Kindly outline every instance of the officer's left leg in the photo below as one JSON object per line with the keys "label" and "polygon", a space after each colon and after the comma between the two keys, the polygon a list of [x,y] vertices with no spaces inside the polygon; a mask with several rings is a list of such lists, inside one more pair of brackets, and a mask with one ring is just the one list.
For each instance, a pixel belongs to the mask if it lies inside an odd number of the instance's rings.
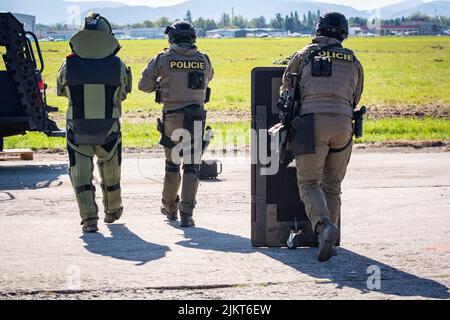
{"label": "officer's left leg", "polygon": [[330,215],[327,206],[325,197],[320,186],[322,179],[324,163],[329,150],[327,144],[318,144],[316,147],[316,154],[304,155],[296,157],[297,172],[298,184],[300,192],[300,197],[305,205],[305,209],[313,230],[316,231],[316,227],[320,224],[330,221]]}
{"label": "officer's left leg", "polygon": [[[173,156],[174,149],[170,148],[164,147],[165,157],[166,157],[165,170],[165,175],[162,196],[162,203],[161,212],[171,221],[178,219],[178,208],[179,198],[178,194],[181,183],[180,163],[173,163],[177,160]],[[173,113],[164,115],[164,130],[167,137],[171,138],[174,131],[183,128],[184,117],[184,113]]]}
{"label": "officer's left leg", "polygon": [[195,164],[185,164],[183,167],[183,179],[181,197],[181,202],[179,203],[179,207],[181,218],[181,227],[192,227],[196,225],[193,219],[193,212],[196,206],[196,197],[198,189],[199,184],[200,170],[200,166]]}
{"label": "officer's left leg", "polygon": [[353,143],[351,142],[353,134],[351,119],[349,117],[341,116],[337,116],[330,120],[329,126],[334,127],[335,134],[332,135],[330,139],[330,152],[325,162],[322,188],[324,192],[332,221],[335,225],[339,225],[341,214],[341,184],[345,177],[350,159],[351,156]]}
{"label": "officer's left leg", "polygon": [[352,144],[346,149],[338,153],[330,153],[325,163],[324,172],[324,178],[322,186],[326,199],[332,222],[336,225],[339,225],[341,214],[341,184],[345,177],[352,150]]}
{"label": "officer's left leg", "polygon": [[103,195],[103,202],[105,213],[105,223],[112,223],[119,219],[122,216],[123,210],[121,192],[121,174],[122,152],[121,142],[110,150],[105,150],[104,147],[96,146],[96,154],[98,158],[98,165],[100,176],[102,181],[101,184]]}

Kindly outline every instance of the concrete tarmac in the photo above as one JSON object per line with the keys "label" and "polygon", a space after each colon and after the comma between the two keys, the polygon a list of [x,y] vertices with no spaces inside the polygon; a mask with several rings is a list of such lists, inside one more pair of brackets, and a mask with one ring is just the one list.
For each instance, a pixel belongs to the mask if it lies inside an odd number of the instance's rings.
{"label": "concrete tarmac", "polygon": [[[219,180],[201,184],[195,216],[197,228],[180,230],[177,223],[169,223],[160,212],[160,201],[164,164],[160,155],[126,154],[124,158],[122,183],[125,212],[118,224],[106,225],[101,221],[99,234],[82,234],[75,198],[67,172],[66,156],[37,154],[33,162],[0,162],[0,299],[289,299],[450,299],[450,153],[426,149],[419,151],[399,149],[395,150],[358,150],[354,153],[343,188],[342,246],[337,257],[322,265],[315,260],[316,249],[302,248],[295,251],[275,248],[252,248],[250,240],[250,169],[248,160],[241,156],[223,159],[224,171]],[[98,191],[98,202],[102,218],[101,195]]]}

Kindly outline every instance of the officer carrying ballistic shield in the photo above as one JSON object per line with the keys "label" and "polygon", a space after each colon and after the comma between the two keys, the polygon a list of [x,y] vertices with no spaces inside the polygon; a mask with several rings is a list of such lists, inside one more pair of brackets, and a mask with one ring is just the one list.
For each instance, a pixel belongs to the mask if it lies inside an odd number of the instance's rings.
{"label": "officer carrying ballistic shield", "polygon": [[[340,13],[328,13],[320,18],[316,30],[316,36],[313,42],[292,57],[283,78],[283,91],[298,90],[299,103],[298,113],[291,123],[292,131],[292,148],[296,159],[298,182],[301,198],[305,205],[306,212],[314,230],[319,236],[318,261],[323,262],[329,260],[336,252],[335,244],[339,241],[339,228],[341,213],[341,184],[345,176],[352,151],[354,130],[353,125],[354,112],[362,96],[364,81],[363,67],[352,51],[343,47],[342,43],[348,36],[348,20]],[[298,81],[291,81],[294,76]],[[291,87],[295,84],[296,88]]]}

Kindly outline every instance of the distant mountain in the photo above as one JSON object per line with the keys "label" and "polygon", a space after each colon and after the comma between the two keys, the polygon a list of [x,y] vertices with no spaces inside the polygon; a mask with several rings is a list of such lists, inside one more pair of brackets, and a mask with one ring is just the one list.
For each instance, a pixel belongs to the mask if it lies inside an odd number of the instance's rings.
{"label": "distant mountain", "polygon": [[[403,6],[398,6],[397,10],[390,12],[392,13],[385,12],[386,8],[381,8],[382,16],[386,16],[389,18],[405,17],[410,16],[414,14],[419,13],[431,16],[441,15],[444,16],[450,16],[450,1],[440,1],[426,2],[415,0],[410,0],[400,3],[405,5]],[[411,4],[414,2],[414,5]]]}
{"label": "distant mountain", "polygon": [[75,2],[67,2],[63,0],[0,0],[0,11],[8,11],[18,13],[28,14],[36,16],[38,24],[39,23],[49,24],[63,22],[64,24],[72,13],[67,11],[70,7],[75,5],[79,7],[81,12],[89,11],[92,8],[117,8],[123,6],[123,4],[115,2],[105,1]]}
{"label": "distant mountain", "polygon": [[[162,17],[167,17],[172,20],[183,18],[189,9],[194,18],[200,17],[218,19],[225,12],[243,16],[248,19],[264,15],[268,20],[274,17],[276,13],[288,14],[292,11],[298,11],[300,15],[311,11],[315,12],[319,10],[323,13],[327,11],[338,11],[350,17],[354,16],[369,17],[372,13],[355,9],[348,6],[301,0],[191,0],[175,5],[167,7],[129,6],[115,2],[103,1],[77,2],[67,2],[63,0],[0,0],[0,11],[9,11],[36,15],[38,22],[48,24],[65,22],[68,16],[67,7],[78,4],[83,15],[92,10],[102,13],[115,23],[122,24],[141,22],[145,20],[156,20]],[[450,16],[450,0],[443,0],[425,3],[421,0],[408,0],[400,3],[381,8],[381,15],[384,19],[406,16],[419,12],[430,15],[439,15]]]}
{"label": "distant mountain", "polygon": [[248,19],[264,16],[268,19],[273,18],[278,12],[284,15],[297,10],[301,15],[309,11],[316,12],[319,10],[325,12],[330,10],[335,11],[339,11],[349,16],[355,16],[359,15],[367,16],[367,13],[359,11],[350,7],[317,2],[293,0],[191,0],[174,6],[155,8],[143,7],[103,8],[105,9],[96,8],[116,23],[123,24],[140,21],[149,20],[156,20],[162,17],[167,17],[171,19],[176,19],[183,18],[188,10],[192,11],[193,18],[203,17],[204,18],[212,18],[218,20],[224,12],[231,14],[233,10],[235,15],[241,15]]}

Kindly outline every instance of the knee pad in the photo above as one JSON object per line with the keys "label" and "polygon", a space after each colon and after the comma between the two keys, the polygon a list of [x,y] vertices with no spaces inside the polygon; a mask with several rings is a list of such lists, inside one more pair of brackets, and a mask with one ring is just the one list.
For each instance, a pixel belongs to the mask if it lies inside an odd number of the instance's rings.
{"label": "knee pad", "polygon": [[200,165],[185,164],[187,165],[183,165],[183,168],[184,174],[192,174],[199,178],[200,174]]}
{"label": "knee pad", "polygon": [[179,174],[180,172],[180,165],[178,165],[170,161],[166,160],[166,168],[165,166],[166,173],[174,173]]}

